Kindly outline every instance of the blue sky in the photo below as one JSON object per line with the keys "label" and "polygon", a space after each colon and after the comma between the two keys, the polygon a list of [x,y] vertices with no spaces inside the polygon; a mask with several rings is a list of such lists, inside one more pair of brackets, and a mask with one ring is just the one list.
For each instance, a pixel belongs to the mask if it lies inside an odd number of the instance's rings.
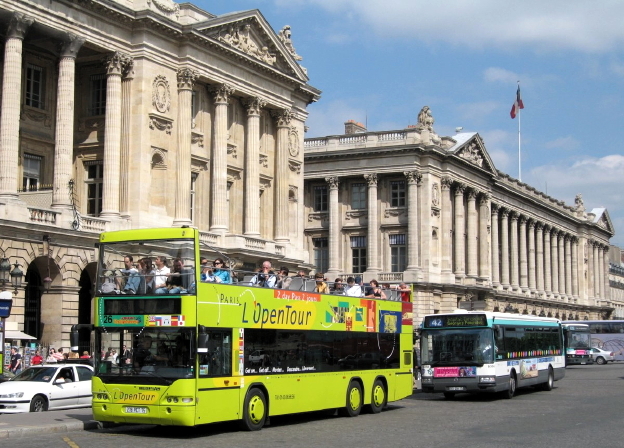
{"label": "blue sky", "polygon": [[310,105],[307,137],[343,134],[345,121],[351,119],[364,123],[373,131],[400,129],[415,123],[418,112],[425,104],[431,108],[435,121],[434,128],[439,135],[453,136],[456,126],[480,134],[497,168],[518,179],[518,122],[509,117],[519,79],[525,108],[522,112],[522,181],[572,205],[577,192],[582,194],[586,208],[607,207],[617,233],[610,241],[624,249],[624,113],[624,25],[624,2],[612,0],[593,2],[570,0],[524,0],[520,2],[493,0],[451,0],[436,2],[416,0],[199,0],[192,3],[216,15],[258,8],[277,33],[286,24],[291,25],[293,43],[310,78],[309,83],[323,92],[320,102]]}

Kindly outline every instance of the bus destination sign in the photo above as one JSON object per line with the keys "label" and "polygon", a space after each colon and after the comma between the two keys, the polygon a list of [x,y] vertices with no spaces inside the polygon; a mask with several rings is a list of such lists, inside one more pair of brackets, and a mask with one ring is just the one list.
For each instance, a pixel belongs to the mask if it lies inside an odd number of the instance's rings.
{"label": "bus destination sign", "polygon": [[487,326],[487,319],[485,314],[460,314],[456,315],[441,315],[425,316],[424,328],[448,328],[481,326]]}

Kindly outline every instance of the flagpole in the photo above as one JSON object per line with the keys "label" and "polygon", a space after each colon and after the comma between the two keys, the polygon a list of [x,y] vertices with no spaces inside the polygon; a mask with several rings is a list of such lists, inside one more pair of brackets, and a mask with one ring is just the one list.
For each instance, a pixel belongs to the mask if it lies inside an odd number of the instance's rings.
{"label": "flagpole", "polygon": [[[518,164],[519,176],[518,180],[520,181],[522,180],[521,169],[521,110],[522,109],[518,108]],[[518,81],[518,88],[519,90],[519,85],[520,81]]]}

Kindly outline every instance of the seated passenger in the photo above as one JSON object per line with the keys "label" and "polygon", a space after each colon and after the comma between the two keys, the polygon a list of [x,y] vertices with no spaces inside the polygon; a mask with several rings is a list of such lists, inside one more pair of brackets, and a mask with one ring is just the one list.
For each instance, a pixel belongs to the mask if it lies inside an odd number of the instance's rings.
{"label": "seated passenger", "polygon": [[251,280],[249,284],[252,286],[274,288],[277,280],[275,274],[271,269],[272,266],[270,261],[264,261],[261,267],[258,272]]}
{"label": "seated passenger", "polygon": [[154,269],[154,285],[155,283],[154,289],[156,294],[163,294],[168,293],[167,282],[170,271],[166,264],[166,256],[157,256],[154,262],[156,267]]}
{"label": "seated passenger", "polygon": [[355,279],[352,277],[348,277],[347,280],[347,285],[344,291],[344,292],[346,296],[357,297],[362,297],[362,290],[361,286],[355,283]]}
{"label": "seated passenger", "polygon": [[138,263],[139,269],[139,274],[140,280],[139,287],[137,291],[138,294],[150,294],[153,292],[154,284],[154,272],[151,259],[146,257],[141,259]]}
{"label": "seated passenger", "polygon": [[288,289],[292,281],[292,277],[289,277],[289,271],[287,267],[282,266],[279,270],[277,276],[277,280],[275,286],[275,288],[280,289]]}
{"label": "seated passenger", "polygon": [[315,275],[315,279],[316,285],[314,291],[318,293],[325,294],[329,294],[330,292],[328,284],[325,281],[323,273],[317,272]]}
{"label": "seated passenger", "polygon": [[220,258],[216,258],[213,263],[213,269],[207,269],[205,273],[205,280],[202,281],[228,284],[232,284],[230,273],[226,267],[224,261]]}
{"label": "seated passenger", "polygon": [[385,293],[377,281],[373,279],[373,280],[370,281],[370,287],[365,297],[371,298],[386,299],[387,297]]}
{"label": "seated passenger", "polygon": [[173,271],[169,273],[167,282],[168,292],[171,294],[185,294],[189,289],[192,279],[192,269],[185,268],[181,258],[175,258],[173,266]]}
{"label": "seated passenger", "polygon": [[124,261],[125,269],[121,269],[122,277],[124,281],[125,285],[123,286],[122,293],[125,294],[136,294],[138,290],[140,283],[139,271],[134,267],[133,262],[133,257],[129,255],[124,257]]}

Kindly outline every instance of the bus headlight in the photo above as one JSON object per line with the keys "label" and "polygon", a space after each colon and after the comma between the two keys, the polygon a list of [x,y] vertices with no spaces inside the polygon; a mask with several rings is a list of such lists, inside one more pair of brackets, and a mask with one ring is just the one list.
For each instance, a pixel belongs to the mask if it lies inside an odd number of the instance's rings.
{"label": "bus headlight", "polygon": [[479,383],[485,383],[492,384],[496,383],[496,377],[494,376],[483,376],[479,377]]}
{"label": "bus headlight", "polygon": [[178,402],[187,403],[192,403],[194,398],[190,397],[183,397],[171,396],[167,396],[166,400],[168,404],[169,403],[180,403]]}
{"label": "bus headlight", "polygon": [[106,393],[94,393],[94,399],[102,401],[108,401],[109,399],[109,395]]}

